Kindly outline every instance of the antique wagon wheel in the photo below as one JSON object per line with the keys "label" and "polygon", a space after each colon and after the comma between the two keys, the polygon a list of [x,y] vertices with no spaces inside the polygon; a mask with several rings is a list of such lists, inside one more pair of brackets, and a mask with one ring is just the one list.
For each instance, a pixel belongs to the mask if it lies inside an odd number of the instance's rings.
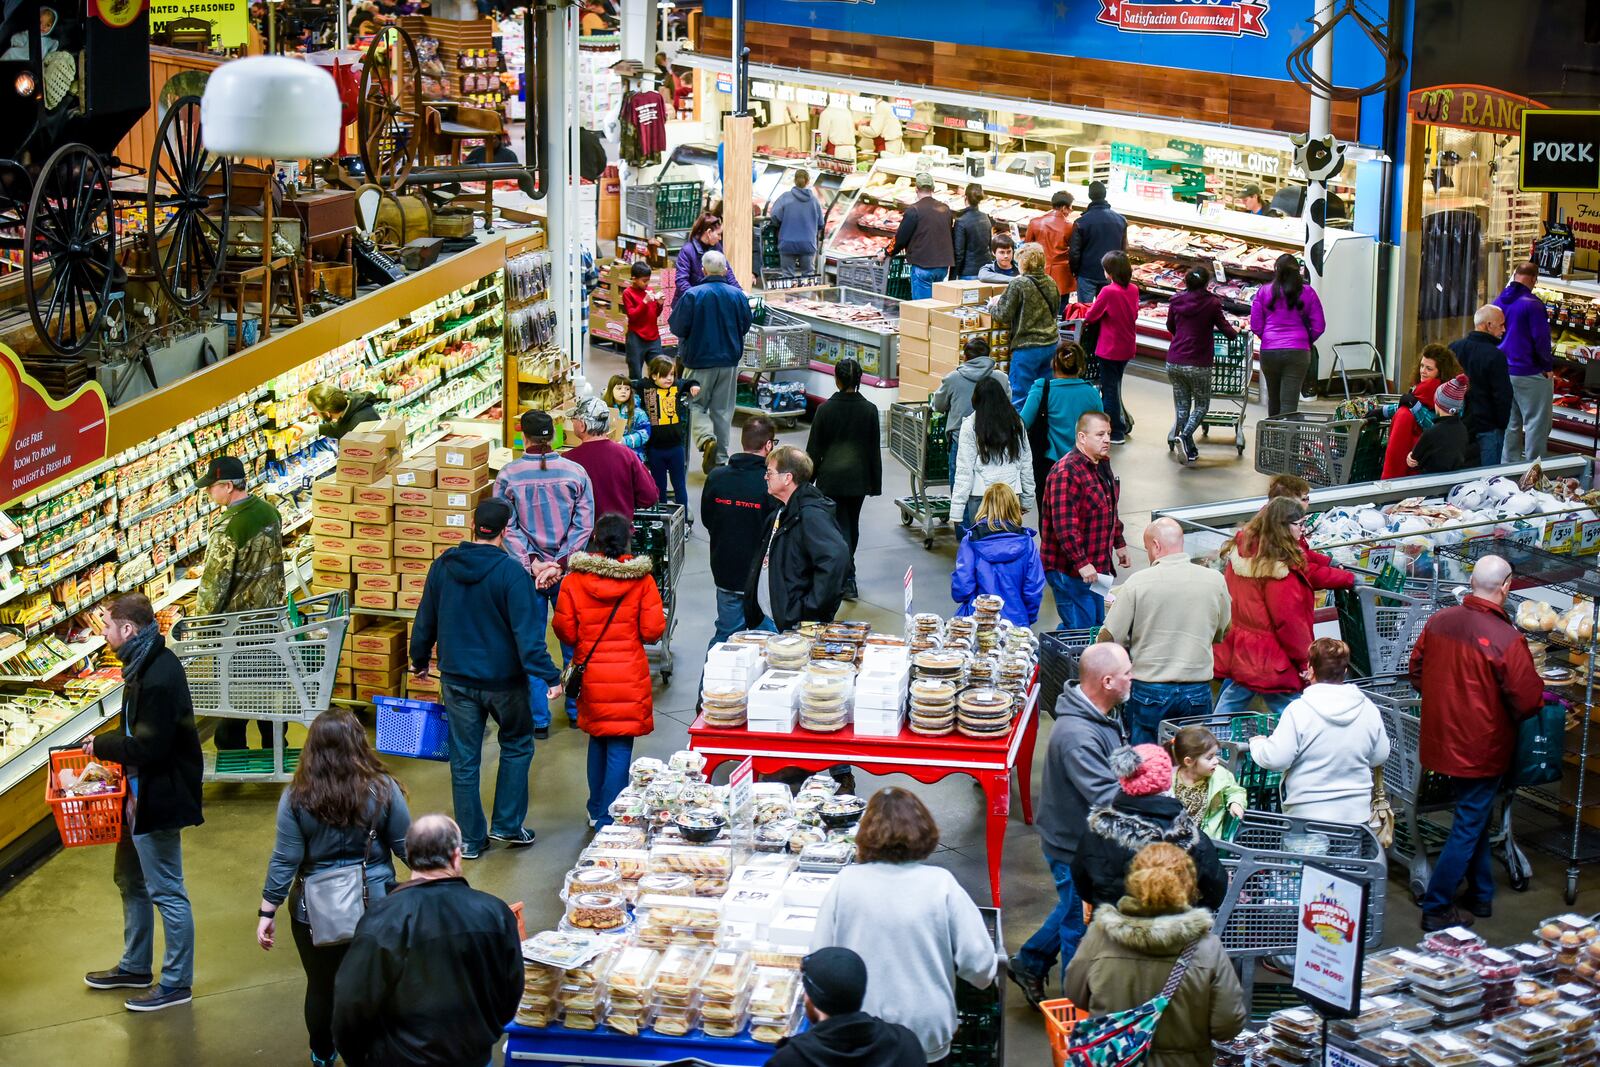
{"label": "antique wagon wheel", "polygon": [[[29,313],[40,340],[57,353],[69,355],[79,352],[96,336],[103,322],[117,265],[115,220],[109,173],[103,159],[85,144],[69,143],[58,148],[47,160],[35,184],[26,219],[26,250],[23,261],[24,283]],[[39,255],[49,258],[50,274],[47,281],[40,277]]]}
{"label": "antique wagon wheel", "polygon": [[422,133],[421,104],[421,70],[416,49],[409,35],[398,26],[388,26],[374,39],[363,57],[358,120],[360,155],[368,180],[398,191],[417,160]]}
{"label": "antique wagon wheel", "polygon": [[177,306],[188,309],[205,301],[220,273],[230,211],[231,161],[207,152],[201,142],[201,98],[190,94],[171,103],[158,128],[147,177],[146,206],[148,252],[162,289]]}

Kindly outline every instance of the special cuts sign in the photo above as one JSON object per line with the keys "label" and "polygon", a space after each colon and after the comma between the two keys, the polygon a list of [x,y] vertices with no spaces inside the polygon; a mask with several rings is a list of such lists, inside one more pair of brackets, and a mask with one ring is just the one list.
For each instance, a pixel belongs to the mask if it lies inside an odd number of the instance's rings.
{"label": "special cuts sign", "polygon": [[1519,187],[1525,191],[1554,192],[1588,192],[1600,190],[1600,111],[1528,110],[1523,112]]}
{"label": "special cuts sign", "polygon": [[1096,20],[1125,32],[1148,33],[1201,34],[1240,37],[1248,35],[1264,38],[1268,35],[1264,20],[1269,8],[1268,0],[1173,0],[1167,2],[1137,3],[1120,0],[1100,0],[1102,8]]}

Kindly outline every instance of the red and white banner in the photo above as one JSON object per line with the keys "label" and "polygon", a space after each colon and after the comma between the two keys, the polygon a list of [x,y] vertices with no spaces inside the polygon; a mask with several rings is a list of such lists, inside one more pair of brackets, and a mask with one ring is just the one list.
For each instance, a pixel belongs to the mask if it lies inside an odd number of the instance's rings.
{"label": "red and white banner", "polygon": [[1263,19],[1270,8],[1267,0],[1258,2],[1184,3],[1129,3],[1122,0],[1100,0],[1102,8],[1096,20],[1126,32],[1204,34],[1240,37],[1246,35],[1264,37],[1268,35]]}

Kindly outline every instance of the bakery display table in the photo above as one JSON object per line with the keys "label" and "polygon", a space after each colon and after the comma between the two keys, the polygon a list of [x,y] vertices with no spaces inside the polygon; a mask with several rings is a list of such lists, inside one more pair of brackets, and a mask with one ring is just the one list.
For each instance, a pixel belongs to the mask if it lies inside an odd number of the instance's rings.
{"label": "bakery display table", "polygon": [[751,757],[756,774],[771,773],[790,766],[816,771],[844,763],[878,775],[899,773],[930,784],[953,774],[970,774],[983,788],[986,804],[986,847],[993,903],[1001,905],[1000,869],[1011,796],[1011,773],[1015,770],[1025,823],[1032,823],[1031,770],[1038,729],[1036,679],[1029,689],[1026,702],[1007,733],[996,738],[979,740],[957,733],[935,737],[922,736],[905,729],[896,737],[857,736],[852,726],[829,734],[800,729],[782,733],[753,732],[743,728],[707,727],[701,715],[689,729],[689,747],[706,756],[708,777],[719,764]]}
{"label": "bakery display table", "polygon": [[549,1062],[564,1064],[597,1064],[648,1067],[694,1058],[714,1067],[763,1067],[777,1047],[754,1040],[747,1033],[736,1038],[711,1037],[698,1030],[682,1037],[662,1036],[646,1029],[634,1037],[603,1027],[593,1030],[570,1029],[558,1024],[543,1029],[524,1027],[513,1023],[507,1026],[506,1063]]}

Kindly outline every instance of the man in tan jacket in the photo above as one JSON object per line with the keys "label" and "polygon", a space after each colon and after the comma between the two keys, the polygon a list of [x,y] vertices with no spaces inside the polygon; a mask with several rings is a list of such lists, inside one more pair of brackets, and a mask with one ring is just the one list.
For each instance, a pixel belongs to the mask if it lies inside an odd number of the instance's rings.
{"label": "man in tan jacket", "polygon": [[1143,544],[1152,566],[1133,575],[1116,590],[1100,634],[1100,640],[1117,642],[1130,650],[1135,680],[1124,712],[1132,744],[1157,744],[1159,724],[1162,719],[1206,715],[1211,711],[1212,645],[1221,640],[1231,621],[1231,602],[1224,577],[1219,572],[1194,564],[1185,550],[1183,530],[1175,520],[1161,517],[1144,529]]}

